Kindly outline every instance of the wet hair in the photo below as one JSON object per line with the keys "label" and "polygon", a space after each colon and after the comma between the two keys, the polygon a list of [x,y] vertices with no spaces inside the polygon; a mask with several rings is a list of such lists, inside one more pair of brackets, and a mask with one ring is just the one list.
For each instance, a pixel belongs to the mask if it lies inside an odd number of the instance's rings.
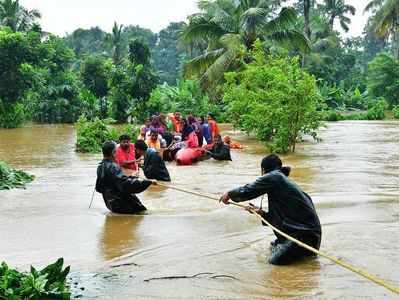
{"label": "wet hair", "polygon": [[138,150],[147,151],[148,147],[146,143],[142,140],[137,140],[135,143],[135,148]]}
{"label": "wet hair", "polygon": [[106,141],[102,146],[102,152],[104,156],[104,157],[108,157],[112,156],[116,149],[116,143],[112,141]]}
{"label": "wet hair", "polygon": [[153,129],[150,131],[150,135],[155,134],[157,134],[158,136],[159,133],[157,129]]}
{"label": "wet hair", "polygon": [[119,137],[119,141],[121,142],[126,140],[131,141],[131,139],[129,135],[125,134],[124,134]]}
{"label": "wet hair", "polygon": [[290,167],[284,166],[282,165],[282,161],[279,156],[275,154],[271,154],[263,159],[261,165],[262,170],[266,173],[276,170],[280,170],[284,175],[288,177],[290,175],[291,169]]}

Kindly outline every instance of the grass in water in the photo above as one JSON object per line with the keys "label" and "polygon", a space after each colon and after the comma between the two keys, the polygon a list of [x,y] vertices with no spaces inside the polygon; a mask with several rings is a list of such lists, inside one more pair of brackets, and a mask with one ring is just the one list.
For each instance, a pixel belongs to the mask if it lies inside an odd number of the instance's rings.
{"label": "grass in water", "polygon": [[0,162],[0,190],[8,190],[14,188],[24,188],[26,184],[34,180],[34,176],[26,173],[24,171],[18,170],[13,169],[6,164],[5,162],[1,161]]}

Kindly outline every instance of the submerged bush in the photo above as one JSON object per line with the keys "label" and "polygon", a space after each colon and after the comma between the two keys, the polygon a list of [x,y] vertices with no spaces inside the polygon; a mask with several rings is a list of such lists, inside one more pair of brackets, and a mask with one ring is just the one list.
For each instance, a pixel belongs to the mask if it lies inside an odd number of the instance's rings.
{"label": "submerged bush", "polygon": [[6,190],[14,188],[24,188],[26,183],[28,183],[34,180],[34,176],[26,173],[24,171],[18,170],[13,169],[6,164],[5,162],[1,161],[0,162],[0,190]]}
{"label": "submerged bush", "polygon": [[254,133],[260,140],[265,141],[272,151],[281,152],[295,151],[295,144],[300,139],[302,134],[308,134],[316,138],[316,131],[320,125],[320,114],[318,110],[322,103],[322,99],[317,88],[315,78],[304,71],[299,65],[297,58],[290,58],[270,56],[265,55],[259,44],[251,52],[253,59],[241,72],[231,72],[226,74],[226,83],[224,87],[224,100],[228,107],[228,113],[232,123],[237,127],[249,133]]}
{"label": "submerged bush", "polygon": [[395,119],[399,119],[399,106],[394,106],[392,112],[393,110],[394,117]]}
{"label": "submerged bush", "polygon": [[39,271],[32,267],[30,268],[30,272],[20,272],[14,269],[11,269],[4,261],[0,266],[0,299],[15,300],[23,300],[28,299],[35,300],[39,300],[62,299],[67,300],[71,298],[69,287],[66,282],[66,277],[70,271],[70,267],[63,268],[64,262],[62,258],[53,264],[52,264]]}
{"label": "submerged bush", "polygon": [[118,141],[120,135],[125,134],[129,135],[134,142],[138,134],[138,130],[135,126],[127,124],[121,127],[113,127],[110,125],[111,121],[104,121],[97,118],[93,121],[88,121],[85,117],[81,117],[75,125],[77,130],[76,152],[93,153],[100,153],[102,145],[105,141],[113,140],[111,141]]}

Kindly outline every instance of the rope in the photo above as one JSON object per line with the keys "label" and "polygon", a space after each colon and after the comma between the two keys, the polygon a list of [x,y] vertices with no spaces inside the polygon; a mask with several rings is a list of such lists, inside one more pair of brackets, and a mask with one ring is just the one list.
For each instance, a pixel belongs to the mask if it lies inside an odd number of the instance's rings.
{"label": "rope", "polygon": [[[342,261],[334,257],[320,251],[292,237],[278,229],[272,225],[260,215],[255,213],[254,215],[266,224],[267,226],[287,239],[315,254],[325,258],[344,268],[345,268],[375,283],[376,284],[385,288],[394,293],[399,295],[399,288],[377,277],[350,264]],[[220,202],[217,197],[186,189],[170,185],[157,182],[158,185],[166,188],[171,189],[185,193],[212,200]],[[247,210],[247,206],[231,201],[228,204]]]}

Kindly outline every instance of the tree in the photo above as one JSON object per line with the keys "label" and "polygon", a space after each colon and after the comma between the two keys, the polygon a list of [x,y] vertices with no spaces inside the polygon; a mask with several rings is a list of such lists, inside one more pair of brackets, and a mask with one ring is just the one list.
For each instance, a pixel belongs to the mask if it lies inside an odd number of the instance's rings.
{"label": "tree", "polygon": [[367,89],[370,96],[374,98],[383,98],[387,101],[390,106],[393,106],[399,104],[399,60],[385,53],[380,53],[369,65],[367,83]]}
{"label": "tree", "polygon": [[40,11],[34,10],[28,10],[20,5],[18,0],[0,0],[0,25],[10,27],[14,32],[21,31],[27,31],[31,29],[36,25],[35,21],[41,17]]}
{"label": "tree", "polygon": [[121,64],[123,59],[122,52],[122,33],[123,25],[119,25],[115,22],[112,30],[112,34],[109,37],[112,43],[113,49],[113,61],[115,65],[119,65]]}
{"label": "tree", "polygon": [[35,81],[26,98],[26,104],[29,112],[31,112],[33,121],[44,123],[74,123],[82,113],[84,104],[79,97],[81,86],[78,76],[72,69],[72,65],[75,60],[74,51],[68,47],[63,39],[54,36],[50,36],[42,42],[42,48],[45,52],[45,56],[40,65],[34,70],[35,76]]}
{"label": "tree", "polygon": [[272,151],[282,152],[295,151],[295,146],[301,134],[309,134],[316,138],[316,130],[320,124],[320,117],[318,112],[321,102],[315,79],[300,67],[297,58],[266,56],[259,42],[249,54],[254,58],[242,71],[227,73],[224,88],[224,101],[228,106],[228,113],[233,124],[237,127],[249,133],[253,133],[260,139],[266,142],[270,147]]}
{"label": "tree", "polygon": [[372,21],[372,27],[376,33],[380,36],[385,38],[386,40],[391,39],[393,46],[393,53],[396,58],[399,58],[399,2],[396,0],[373,0],[366,6],[365,11],[373,11],[375,14]]}
{"label": "tree", "polygon": [[324,5],[322,6],[325,11],[329,17],[329,21],[330,29],[333,30],[334,24],[336,19],[338,19],[340,23],[342,29],[344,29],[347,33],[349,30],[349,24],[351,24],[351,21],[349,17],[347,17],[347,14],[351,14],[353,16],[355,15],[356,11],[355,7],[351,5],[345,3],[345,0],[324,0]]}
{"label": "tree", "polygon": [[304,50],[308,48],[308,42],[302,33],[294,27],[297,20],[295,10],[291,8],[282,8],[280,12],[275,12],[281,1],[261,0],[250,1],[242,0],[233,1],[229,0],[205,0],[199,2],[200,12],[189,17],[189,23],[183,31],[182,40],[188,44],[205,46],[203,53],[188,62],[185,67],[185,77],[199,76],[203,87],[208,88],[215,85],[223,79],[223,74],[228,70],[234,70],[242,64],[242,50],[251,49],[257,39],[274,42],[279,44],[288,43]]}
{"label": "tree", "polygon": [[5,30],[0,30],[0,127],[17,127],[21,125],[25,117],[25,111],[22,102],[24,95],[33,86],[35,74],[34,70],[39,64],[43,58],[39,34],[33,33],[12,32],[10,28]]}
{"label": "tree", "polygon": [[80,28],[76,30],[71,34],[68,34],[65,38],[67,45],[75,51],[75,53],[78,58],[83,58],[84,55],[104,55],[108,57],[112,57],[112,47],[110,43],[107,39],[107,33],[102,30],[98,27],[94,27],[89,29],[82,29]]}
{"label": "tree", "polygon": [[109,91],[109,86],[108,84],[110,68],[106,63],[105,59],[98,56],[88,56],[84,61],[81,68],[81,75],[82,81],[86,88],[95,96],[99,99],[100,103],[100,114],[103,119],[107,117],[107,104],[106,97]]}
{"label": "tree", "polygon": [[129,45],[129,62],[125,65],[116,66],[112,72],[111,81],[111,88],[110,97],[112,104],[112,117],[120,123],[126,122],[129,116],[132,116],[139,120],[144,120],[148,113],[147,101],[149,100],[151,93],[155,88],[158,82],[158,78],[152,68],[150,63],[151,59],[148,47],[142,40],[132,40]]}
{"label": "tree", "polygon": [[154,67],[160,77],[160,83],[166,82],[171,85],[176,84],[176,80],[181,76],[183,62],[188,56],[187,50],[179,42],[179,36],[181,31],[186,24],[183,22],[178,23],[170,23],[167,28],[160,31],[158,43],[152,53],[152,55],[154,62]]}

